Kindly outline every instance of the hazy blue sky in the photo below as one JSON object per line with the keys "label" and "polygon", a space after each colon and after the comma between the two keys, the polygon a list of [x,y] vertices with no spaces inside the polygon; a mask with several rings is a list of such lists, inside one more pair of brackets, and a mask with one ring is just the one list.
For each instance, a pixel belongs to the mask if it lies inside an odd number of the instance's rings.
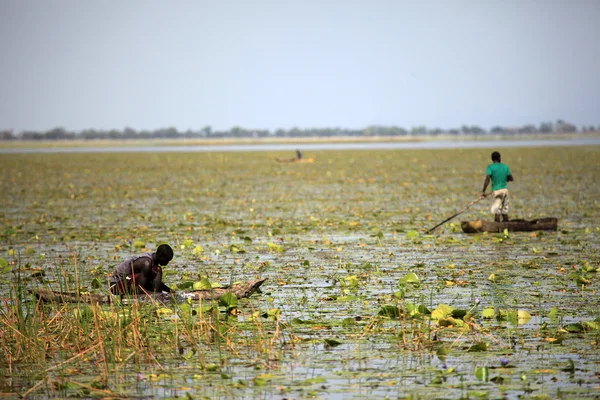
{"label": "hazy blue sky", "polygon": [[275,0],[204,1],[102,0],[0,0],[0,128],[47,130],[61,125],[69,130],[122,128],[149,129],[172,126],[184,131],[210,125],[216,130],[237,126],[266,129],[324,127],[362,128],[371,124],[449,128],[472,123],[488,128],[497,124],[511,126],[562,118],[576,124],[600,124],[600,0],[429,1]]}

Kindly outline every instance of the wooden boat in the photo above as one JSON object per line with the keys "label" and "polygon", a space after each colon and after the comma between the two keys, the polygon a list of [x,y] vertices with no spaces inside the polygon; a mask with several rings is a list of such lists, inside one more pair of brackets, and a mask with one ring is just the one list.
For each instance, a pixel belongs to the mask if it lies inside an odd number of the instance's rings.
{"label": "wooden boat", "polygon": [[464,233],[496,232],[502,232],[506,229],[513,232],[518,231],[528,231],[557,230],[557,218],[541,218],[535,220],[529,221],[518,219],[505,222],[486,221],[482,220],[470,221],[461,221],[461,227]]}
{"label": "wooden boat", "polygon": [[[176,291],[172,293],[154,293],[126,296],[122,298],[146,302],[159,302],[163,303],[172,301],[203,300],[217,300],[223,295],[227,293],[231,293],[235,294],[237,298],[246,298],[258,291],[259,287],[267,280],[264,278],[254,281],[235,284],[230,287],[217,288],[187,292],[182,292]],[[114,302],[117,296],[110,294],[95,294],[89,293],[83,294],[68,292],[54,291],[49,289],[42,288],[38,289],[29,289],[29,292],[35,295],[38,300],[42,302],[65,303],[98,303],[102,304]]]}
{"label": "wooden boat", "polygon": [[313,158],[299,158],[301,159],[295,158],[278,158],[280,157],[276,158],[276,161],[282,163],[312,163],[316,160]]}

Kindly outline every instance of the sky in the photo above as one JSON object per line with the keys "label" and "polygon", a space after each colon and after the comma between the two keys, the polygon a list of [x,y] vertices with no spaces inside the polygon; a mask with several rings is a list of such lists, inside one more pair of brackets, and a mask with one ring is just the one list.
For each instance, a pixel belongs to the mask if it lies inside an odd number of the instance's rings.
{"label": "sky", "polygon": [[45,131],[59,126],[73,132],[85,129],[156,129],[166,127],[197,130],[209,125],[214,130],[226,130],[236,126],[252,129],[326,128],[361,129],[370,125],[420,126],[450,128],[476,124],[487,129],[496,125],[518,126],[562,119],[578,125],[600,125],[600,0],[409,1],[399,0],[164,0],[1,0],[0,5],[0,129]]}

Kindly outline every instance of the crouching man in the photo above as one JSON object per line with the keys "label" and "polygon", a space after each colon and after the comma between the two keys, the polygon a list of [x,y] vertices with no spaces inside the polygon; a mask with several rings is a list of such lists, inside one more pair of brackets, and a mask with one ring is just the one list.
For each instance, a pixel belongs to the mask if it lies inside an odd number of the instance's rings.
{"label": "crouching man", "polygon": [[161,244],[154,253],[135,256],[125,261],[116,267],[110,278],[110,291],[114,294],[135,294],[153,292],[171,292],[171,289],[162,282],[162,270],[161,266],[165,266],[173,259],[173,250],[168,244]]}

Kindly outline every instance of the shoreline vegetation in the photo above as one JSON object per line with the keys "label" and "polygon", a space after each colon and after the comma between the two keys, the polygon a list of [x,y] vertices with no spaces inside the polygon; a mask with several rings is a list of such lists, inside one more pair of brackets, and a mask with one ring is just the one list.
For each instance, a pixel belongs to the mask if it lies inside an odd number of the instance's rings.
{"label": "shoreline vegetation", "polygon": [[563,140],[600,137],[600,132],[580,132],[578,133],[548,133],[526,134],[467,134],[453,135],[449,134],[409,136],[364,136],[360,137],[350,136],[292,138],[288,137],[254,138],[214,138],[142,139],[86,139],[20,140],[0,141],[0,149],[44,148],[110,147],[167,146],[180,146],[184,145],[197,146],[249,145],[270,144],[296,144],[300,145],[318,143],[371,143],[392,142],[409,143],[414,142],[459,141],[536,140]]}

